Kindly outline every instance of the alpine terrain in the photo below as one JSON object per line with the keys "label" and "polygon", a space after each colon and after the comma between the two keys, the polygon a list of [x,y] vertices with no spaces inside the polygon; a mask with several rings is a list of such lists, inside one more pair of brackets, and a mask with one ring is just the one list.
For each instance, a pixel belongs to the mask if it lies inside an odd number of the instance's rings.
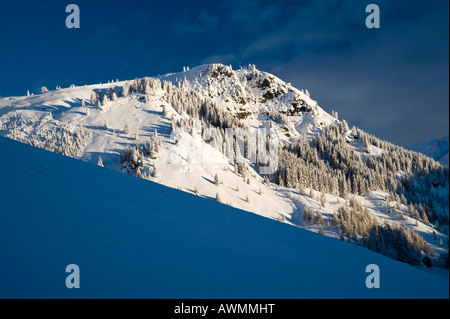
{"label": "alpine terrain", "polygon": [[[319,244],[344,241],[346,246],[359,246],[355,253],[368,250],[391,259],[393,264],[400,264],[436,278],[448,286],[449,176],[449,170],[435,158],[384,141],[356,127],[351,127],[334,112],[327,113],[306,89],[298,89],[271,74],[259,70],[253,65],[237,69],[221,64],[208,64],[192,68],[184,67],[183,72],[123,81],[115,80],[100,84],[51,89],[42,86],[41,92],[18,97],[0,98],[0,135],[18,141],[100,166],[129,174],[141,179],[134,185],[141,187],[155,183],[174,188],[167,194],[188,193],[181,196],[170,195],[177,199],[176,212],[167,211],[166,219],[173,213],[175,219],[199,218],[182,202],[194,196],[210,201],[208,209],[223,212],[220,218],[226,220],[225,204],[240,210],[230,210],[230,220],[234,220],[236,212],[246,211],[271,219],[270,231],[305,234],[305,230],[320,234],[310,238],[332,237]],[[99,208],[89,213],[109,217]],[[277,269],[273,275],[280,276],[283,269]],[[29,170],[30,175],[47,174]],[[3,157],[8,157],[7,151],[2,148]],[[248,231],[253,232],[249,217]],[[145,198],[135,198],[139,202],[145,202]],[[108,191],[93,188],[93,192]],[[267,236],[281,236],[267,232]],[[171,201],[167,196],[160,200]]]}

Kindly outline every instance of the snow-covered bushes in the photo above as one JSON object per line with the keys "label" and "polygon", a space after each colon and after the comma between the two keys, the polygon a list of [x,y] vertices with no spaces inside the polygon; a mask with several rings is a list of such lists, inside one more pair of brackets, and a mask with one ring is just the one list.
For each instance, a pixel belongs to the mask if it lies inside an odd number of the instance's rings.
{"label": "snow-covered bushes", "polygon": [[[119,162],[120,166],[120,170],[127,172],[129,174],[134,175],[138,177],[145,177],[143,170],[144,170],[144,165],[145,157],[148,157],[150,159],[156,159],[159,151],[159,143],[156,137],[153,135],[148,143],[144,143],[142,147],[137,143],[132,149],[128,144],[123,154],[120,155]],[[156,166],[154,166],[153,173],[153,177],[157,177],[157,171]]]}
{"label": "snow-covered bushes", "polygon": [[61,125],[49,131],[37,131],[33,133],[29,139],[23,139],[22,141],[31,145],[64,155],[69,156],[77,156],[81,154],[90,137],[90,134],[86,133],[83,127],[75,128],[71,128],[68,126]]}
{"label": "snow-covered bushes", "polygon": [[[90,134],[84,130],[82,126],[73,127],[62,123],[57,124],[51,123],[46,129],[39,127],[50,120],[44,117],[37,123],[32,119],[20,113],[12,113],[10,116],[4,117],[0,124],[0,130],[5,131],[5,136],[22,142],[37,147],[68,156],[79,156],[90,138]],[[30,131],[28,128],[34,128]]]}
{"label": "snow-covered bushes", "polygon": [[120,170],[127,172],[129,174],[134,175],[138,177],[142,177],[142,170],[144,166],[144,155],[140,148],[137,143],[132,149],[128,144],[123,154],[122,153],[119,160],[120,166]]}

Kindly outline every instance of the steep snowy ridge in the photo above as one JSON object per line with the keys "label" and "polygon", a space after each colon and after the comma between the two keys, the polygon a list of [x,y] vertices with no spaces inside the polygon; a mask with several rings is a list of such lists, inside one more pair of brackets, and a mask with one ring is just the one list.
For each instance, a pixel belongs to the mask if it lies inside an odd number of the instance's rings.
{"label": "steep snowy ridge", "polygon": [[[309,92],[297,89],[273,75],[257,70],[253,65],[235,70],[222,64],[208,64],[180,72],[156,77],[60,89],[37,95],[0,98],[0,135],[42,148],[141,177],[157,183],[205,198],[214,199],[228,205],[291,225],[361,244],[360,240],[367,244],[370,229],[379,225],[391,225],[422,250],[423,255],[428,255],[432,249],[434,266],[441,263],[439,256],[448,252],[448,204],[444,203],[448,189],[448,176],[440,165],[427,158],[415,158],[413,152],[403,154],[401,160],[390,162],[389,153],[397,155],[401,150],[371,137],[328,114],[309,96]],[[240,167],[224,150],[220,138],[224,131],[216,130],[213,141],[207,141],[200,131],[213,128],[216,119],[256,129],[269,128],[270,137],[276,136],[287,148],[304,139],[303,146],[285,153],[285,159],[299,156],[305,159],[304,170],[293,176],[294,169],[288,161],[279,169],[284,171],[269,178],[259,172],[259,164],[248,160]],[[414,180],[401,182],[387,178],[378,183],[384,188],[388,183],[393,192],[361,189],[379,177],[386,177],[378,171],[389,167],[400,178],[408,179],[418,174],[405,172],[415,162],[425,166],[432,176],[419,176],[424,180],[418,191],[411,187],[417,184]],[[347,169],[341,162],[331,167],[334,157],[348,158],[358,165],[338,177],[338,168]],[[347,212],[352,224],[355,217],[346,210],[354,210],[358,216],[364,213],[365,219],[352,228],[345,227]],[[434,205],[434,211],[429,211],[417,204],[427,194]],[[203,127],[197,130],[194,124],[204,106],[210,114],[203,116]],[[338,136],[330,142],[330,149],[325,149],[323,133]],[[448,279],[448,273],[436,266],[430,269]],[[329,175],[319,176],[318,167],[325,167]],[[306,218],[305,209],[313,212],[312,218]],[[366,176],[360,175],[369,169],[364,164],[372,169]],[[304,186],[306,178],[314,182]],[[333,222],[337,213],[341,222]],[[415,257],[415,266],[423,267]],[[416,238],[417,233],[427,244]],[[407,201],[403,194],[410,195]]]}

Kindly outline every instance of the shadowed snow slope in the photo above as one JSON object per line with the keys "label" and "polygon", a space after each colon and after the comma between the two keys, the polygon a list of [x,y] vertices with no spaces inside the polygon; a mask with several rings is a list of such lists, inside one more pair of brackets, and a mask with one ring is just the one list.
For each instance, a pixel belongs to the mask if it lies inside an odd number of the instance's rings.
{"label": "shadowed snow slope", "polygon": [[[448,281],[428,273],[357,246],[278,222],[154,183],[111,170],[28,146],[5,138],[0,138],[0,173],[2,184],[0,195],[0,256],[0,298],[266,298],[448,298]],[[381,274],[381,289],[368,289],[365,285],[366,276],[365,269],[368,264],[378,264]],[[67,289],[65,267],[73,263],[80,267],[80,289]]]}
{"label": "shadowed snow slope", "polygon": [[407,147],[409,149],[417,152],[422,153],[434,159],[439,162],[443,165],[449,166],[449,136],[437,139],[426,142],[421,143],[412,145]]}

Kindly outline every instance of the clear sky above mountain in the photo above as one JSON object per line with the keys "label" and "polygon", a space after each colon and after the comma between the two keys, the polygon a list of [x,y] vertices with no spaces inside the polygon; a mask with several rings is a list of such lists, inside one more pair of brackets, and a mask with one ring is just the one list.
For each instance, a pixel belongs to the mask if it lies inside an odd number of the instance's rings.
{"label": "clear sky above mountain", "polygon": [[[103,82],[117,78],[121,80],[181,71],[183,66],[192,66],[212,62],[232,64],[234,68],[250,63],[287,81],[297,88],[307,88],[323,108],[329,112],[335,110],[351,124],[382,138],[404,146],[448,135],[449,98],[448,89],[449,82],[448,1],[339,1],[335,0],[291,1],[244,1],[234,0],[212,1],[75,1],[81,12],[81,29],[67,29],[65,23],[67,15],[65,8],[71,2],[51,1],[15,1],[5,0],[0,3],[0,96],[25,95],[27,90],[37,93],[43,84],[52,90],[57,86],[66,87],[73,83],[79,85]],[[365,6],[375,2],[381,10],[381,29],[367,29]]]}

